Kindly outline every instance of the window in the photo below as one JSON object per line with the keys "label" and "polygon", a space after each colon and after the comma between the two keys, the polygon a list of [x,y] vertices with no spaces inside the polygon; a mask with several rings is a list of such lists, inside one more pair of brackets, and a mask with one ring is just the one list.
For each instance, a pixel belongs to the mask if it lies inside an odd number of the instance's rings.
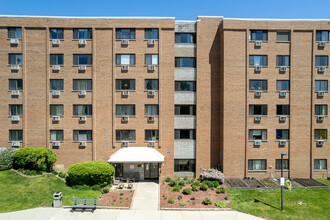
{"label": "window", "polygon": [[174,162],[174,172],[195,172],[196,166],[196,160],[194,159],[175,159]]}
{"label": "window", "polygon": [[63,65],[63,54],[51,54],[50,57],[50,65]]}
{"label": "window", "polygon": [[63,130],[50,130],[50,141],[63,141]]}
{"label": "window", "polygon": [[194,129],[175,129],[175,138],[176,140],[185,139],[196,140],[196,130]]}
{"label": "window", "polygon": [[[289,170],[289,160],[287,159],[283,159],[283,170]],[[275,170],[281,170],[281,159],[276,159],[276,165]]]}
{"label": "window", "polygon": [[316,80],[315,83],[315,91],[327,91],[328,89],[328,81],[326,80]]}
{"label": "window", "polygon": [[86,90],[91,91],[92,89],[92,80],[90,79],[74,79],[73,82],[73,90]]}
{"label": "window", "polygon": [[328,66],[328,56],[315,56],[315,65],[316,67],[321,66]]}
{"label": "window", "polygon": [[135,141],[135,130],[116,130],[116,141]]}
{"label": "window", "polygon": [[116,115],[120,116],[123,115],[134,116],[135,114],[135,105],[116,105]]}
{"label": "window", "polygon": [[196,58],[192,57],[175,57],[175,67],[185,67],[196,68]]}
{"label": "window", "polygon": [[9,90],[23,90],[22,79],[9,79]]}
{"label": "window", "polygon": [[314,170],[327,170],[327,159],[314,159]]}
{"label": "window", "polygon": [[196,115],[196,106],[194,105],[175,105],[175,115]]}
{"label": "window", "polygon": [[267,80],[249,80],[249,90],[262,90],[266,91],[267,89]]}
{"label": "window", "polygon": [[290,31],[277,31],[277,42],[290,42]]}
{"label": "window", "polygon": [[116,39],[135,39],[135,29],[131,28],[117,28],[116,31]]}
{"label": "window", "polygon": [[23,130],[9,130],[9,141],[23,141]]}
{"label": "window", "polygon": [[145,39],[159,39],[158,34],[158,29],[145,29]]}
{"label": "window", "polygon": [[21,116],[23,113],[23,106],[21,105],[9,105],[9,115],[12,116]]}
{"label": "window", "polygon": [[267,140],[267,130],[265,129],[250,129],[249,132],[249,140]]}
{"label": "window", "polygon": [[116,54],[116,65],[135,65],[135,54]]}
{"label": "window", "polygon": [[328,115],[327,105],[315,105],[315,115]]}
{"label": "window", "polygon": [[9,64],[12,65],[22,65],[22,54],[9,54]]}
{"label": "window", "polygon": [[249,115],[267,115],[267,105],[249,105]]}
{"label": "window", "polygon": [[156,79],[146,79],[145,82],[145,89],[148,90],[158,90],[159,88],[158,80]]}
{"label": "window", "polygon": [[194,81],[175,81],[175,91],[196,91],[196,82]]}
{"label": "window", "polygon": [[283,115],[287,116],[285,115],[290,115],[290,105],[277,105],[276,111],[276,115]]}
{"label": "window", "polygon": [[267,66],[268,64],[267,55],[249,55],[249,65],[252,66]]}
{"label": "window", "polygon": [[159,114],[159,110],[158,105],[145,105],[145,115],[148,116],[158,115]]}
{"label": "window", "polygon": [[287,129],[276,129],[276,139],[279,140],[287,140],[291,139],[289,137],[289,130]]}
{"label": "window", "polygon": [[92,105],[73,105],[73,115],[92,115]]}
{"label": "window", "polygon": [[73,29],[73,39],[92,39],[92,29]]}
{"label": "window", "polygon": [[76,141],[92,141],[92,130],[74,130],[73,133],[73,140]]}
{"label": "window", "polygon": [[158,54],[146,54],[145,57],[145,64],[148,65],[158,65]]}
{"label": "window", "polygon": [[289,91],[290,89],[289,80],[277,80],[276,90],[279,91]]}
{"label": "window", "polygon": [[116,90],[135,90],[135,80],[133,79],[116,79]]}
{"label": "window", "polygon": [[327,140],[327,129],[315,129],[314,132],[314,139],[317,140]]}
{"label": "window", "polygon": [[74,54],[73,57],[73,65],[92,65],[92,55],[90,54]]}
{"label": "window", "polygon": [[248,169],[249,171],[262,170],[266,170],[266,168],[267,160],[265,159],[256,159],[254,160],[248,160]]}
{"label": "window", "polygon": [[249,35],[250,42],[251,41],[267,41],[268,39],[268,31],[264,30],[250,30]]}
{"label": "window", "polygon": [[56,79],[51,79],[50,82],[50,90],[63,90],[63,81],[62,79],[58,79],[54,80]]}
{"label": "window", "polygon": [[316,31],[316,41],[328,41],[329,33],[329,31],[324,31],[318,30],[320,31]]}
{"label": "window", "polygon": [[22,28],[21,28],[11,27],[13,28],[8,28],[8,38],[12,39],[12,38],[16,39],[14,38],[22,39]]}
{"label": "window", "polygon": [[277,66],[290,66],[290,56],[284,55],[277,55]]}
{"label": "window", "polygon": [[53,116],[63,116],[63,105],[50,105],[50,115]]}
{"label": "window", "polygon": [[194,43],[195,45],[196,41],[196,34],[194,33],[176,33],[175,36],[175,43]]}
{"label": "window", "polygon": [[62,28],[51,28],[50,31],[50,39],[64,39],[64,29]]}
{"label": "window", "polygon": [[158,141],[159,137],[158,130],[145,130],[145,140],[147,141],[151,140],[149,141]]}

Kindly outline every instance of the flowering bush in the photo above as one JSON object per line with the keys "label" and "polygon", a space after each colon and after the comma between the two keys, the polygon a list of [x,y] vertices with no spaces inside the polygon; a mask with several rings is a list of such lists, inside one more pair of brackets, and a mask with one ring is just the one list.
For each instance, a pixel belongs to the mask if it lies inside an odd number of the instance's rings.
{"label": "flowering bush", "polygon": [[13,167],[14,153],[16,150],[12,148],[0,148],[0,171],[5,170],[11,169]]}
{"label": "flowering bush", "polygon": [[224,181],[224,177],[225,178],[223,173],[222,172],[215,169],[207,169],[203,170],[201,174],[201,178],[204,180],[217,180],[221,183],[225,182]]}

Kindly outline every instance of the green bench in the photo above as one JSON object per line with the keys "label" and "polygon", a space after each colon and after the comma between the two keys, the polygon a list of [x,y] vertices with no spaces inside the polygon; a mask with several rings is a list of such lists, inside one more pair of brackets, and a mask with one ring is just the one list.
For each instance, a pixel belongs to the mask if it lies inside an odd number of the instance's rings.
{"label": "green bench", "polygon": [[77,209],[82,209],[83,212],[86,209],[92,209],[92,212],[96,209],[97,199],[79,199],[75,198],[74,201],[74,205],[70,207],[72,208],[72,212],[76,210]]}

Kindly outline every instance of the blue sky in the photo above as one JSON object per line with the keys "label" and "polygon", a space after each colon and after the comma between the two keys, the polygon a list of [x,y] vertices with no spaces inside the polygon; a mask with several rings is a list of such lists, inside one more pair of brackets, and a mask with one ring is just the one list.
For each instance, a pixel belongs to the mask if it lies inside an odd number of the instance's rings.
{"label": "blue sky", "polygon": [[0,15],[32,15],[55,16],[149,16],[176,17],[177,20],[195,20],[198,15],[209,16],[221,16],[235,18],[298,18],[313,19],[317,18],[324,19],[330,19],[330,0],[242,0],[185,0],[164,0],[160,1],[154,0],[88,0],[0,0]]}

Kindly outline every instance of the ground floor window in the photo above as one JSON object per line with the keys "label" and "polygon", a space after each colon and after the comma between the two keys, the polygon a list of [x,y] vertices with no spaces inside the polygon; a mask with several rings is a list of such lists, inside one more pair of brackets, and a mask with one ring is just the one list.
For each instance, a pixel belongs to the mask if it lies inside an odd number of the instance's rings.
{"label": "ground floor window", "polygon": [[314,159],[314,170],[327,170],[327,160],[325,159]]}
{"label": "ground floor window", "polygon": [[123,175],[123,163],[116,163],[115,165],[114,163],[115,169],[115,177],[122,177]]}
{"label": "ground floor window", "polygon": [[256,160],[248,160],[248,170],[251,171],[262,170],[266,170],[266,159],[258,159]]}
{"label": "ground floor window", "polygon": [[174,162],[175,163],[174,166],[174,172],[195,172],[195,159],[175,159]]}
{"label": "ground floor window", "polygon": [[[289,160],[287,159],[283,159],[283,170],[289,170]],[[276,159],[276,170],[281,170],[281,159]]]}

